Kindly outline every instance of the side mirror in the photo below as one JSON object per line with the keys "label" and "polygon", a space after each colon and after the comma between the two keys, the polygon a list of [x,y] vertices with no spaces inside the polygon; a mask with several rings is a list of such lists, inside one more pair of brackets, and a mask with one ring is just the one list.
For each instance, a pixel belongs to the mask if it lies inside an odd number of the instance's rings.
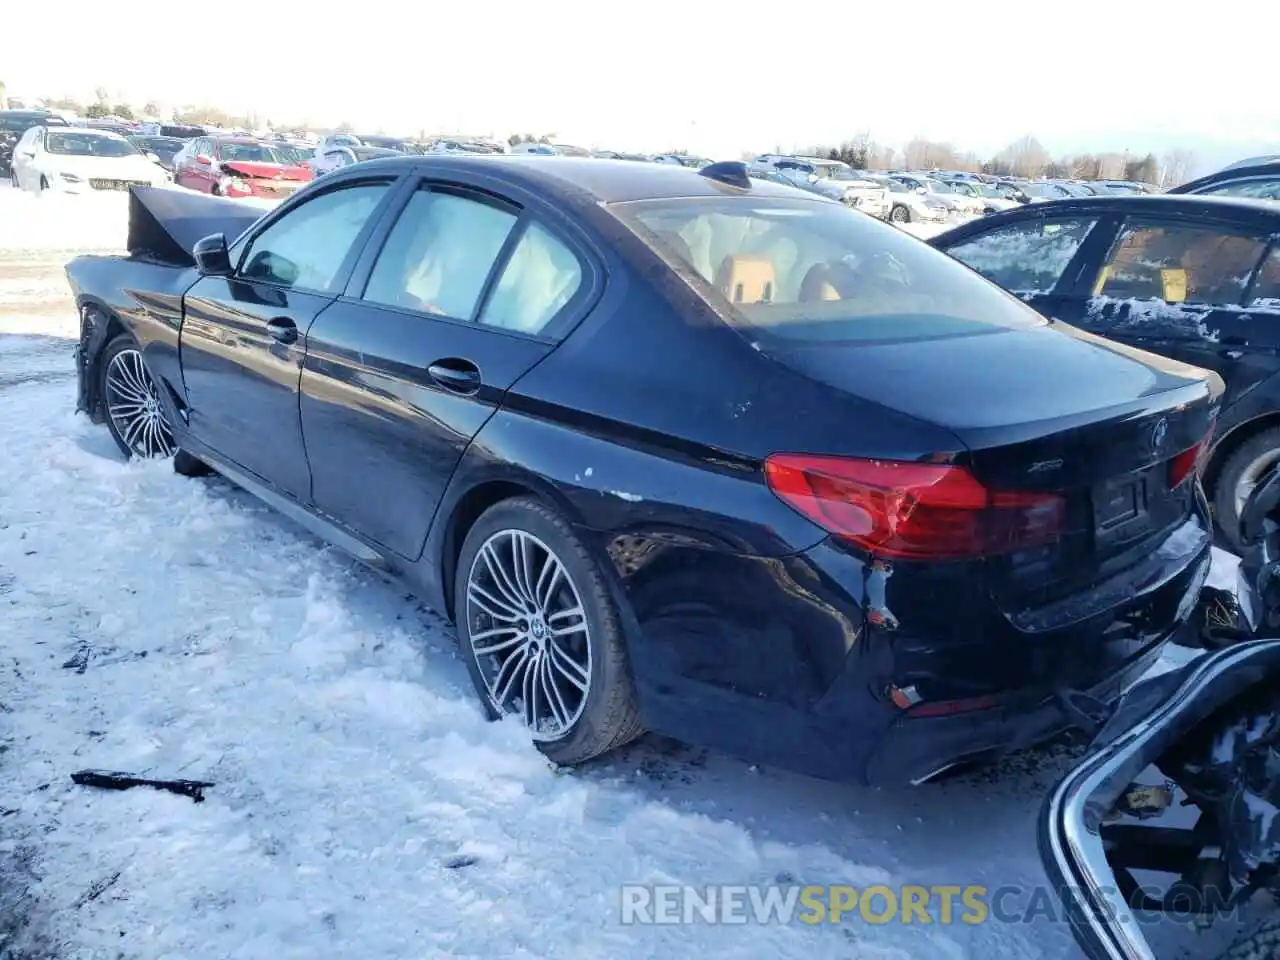
{"label": "side mirror", "polygon": [[815,173],[810,173],[807,178],[808,182],[812,184],[818,182],[819,178]]}
{"label": "side mirror", "polygon": [[211,158],[205,154],[199,154],[194,158],[198,164],[207,166],[211,164]]}
{"label": "side mirror", "polygon": [[225,235],[220,232],[203,238],[196,243],[193,249],[193,256],[198,270],[202,276],[230,276],[232,271]]}

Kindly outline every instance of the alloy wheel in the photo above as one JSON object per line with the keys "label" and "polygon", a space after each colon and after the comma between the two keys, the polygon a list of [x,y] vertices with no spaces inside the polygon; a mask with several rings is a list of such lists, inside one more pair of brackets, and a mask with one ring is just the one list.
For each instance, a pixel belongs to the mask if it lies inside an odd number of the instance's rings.
{"label": "alloy wheel", "polygon": [[1234,501],[1237,519],[1243,514],[1245,504],[1264,474],[1280,460],[1280,449],[1273,449],[1264,452],[1249,463],[1242,472],[1234,493]]}
{"label": "alloy wheel", "polygon": [[583,713],[591,687],[591,637],[581,596],[562,560],[542,540],[522,530],[508,529],[490,535],[476,554],[468,574],[466,611],[470,646],[484,682],[491,707],[500,714],[519,713],[537,741],[550,741],[566,736]]}
{"label": "alloy wheel", "polygon": [[115,353],[108,363],[105,380],[105,398],[107,411],[119,436],[134,455],[143,458],[163,458],[173,456],[176,450],[171,428],[164,411],[157,388],[146,368],[140,350],[128,348]]}

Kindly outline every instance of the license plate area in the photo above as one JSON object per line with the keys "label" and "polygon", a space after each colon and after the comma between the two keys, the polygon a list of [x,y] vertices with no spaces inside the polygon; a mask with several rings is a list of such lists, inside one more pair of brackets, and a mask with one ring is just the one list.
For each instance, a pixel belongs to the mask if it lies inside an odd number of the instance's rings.
{"label": "license plate area", "polygon": [[1096,485],[1093,492],[1095,546],[1105,551],[1121,547],[1151,532],[1150,498],[1158,495],[1158,490],[1153,484],[1157,478],[1150,470],[1108,480]]}

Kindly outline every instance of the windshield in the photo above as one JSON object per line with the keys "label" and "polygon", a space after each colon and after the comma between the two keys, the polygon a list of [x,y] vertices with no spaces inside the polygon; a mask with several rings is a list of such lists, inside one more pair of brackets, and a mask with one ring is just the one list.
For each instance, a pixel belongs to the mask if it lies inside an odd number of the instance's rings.
{"label": "windshield", "polygon": [[892,178],[880,177],[872,177],[874,181],[888,188],[891,193],[905,193],[910,192],[909,188],[901,182]]}
{"label": "windshield", "polygon": [[934,193],[949,193],[953,192],[951,187],[941,181],[926,178],[923,182],[927,190]]}
{"label": "windshield", "polygon": [[797,343],[903,341],[970,335],[1039,326],[1047,321],[958,262],[894,228],[842,206],[799,199],[689,198],[615,203],[610,209],[669,258],[692,266],[700,291],[747,336],[781,346]]}
{"label": "windshield", "polygon": [[402,152],[405,146],[403,142],[397,138],[380,136],[364,136],[360,138],[365,146],[390,149]]}
{"label": "windshield", "polygon": [[278,164],[284,162],[280,154],[266,144],[223,141],[217,145],[218,159],[227,162],[245,162]]}
{"label": "windshield", "polygon": [[96,133],[64,133],[51,131],[47,136],[46,149],[51,154],[106,157],[122,157],[139,154],[137,147],[122,138]]}
{"label": "windshield", "polygon": [[31,127],[48,122],[47,118],[32,116],[0,116],[0,131],[24,132]]}
{"label": "windshield", "polygon": [[823,164],[814,166],[819,177],[835,180],[842,180],[846,181],[856,179],[849,168],[839,164]]}
{"label": "windshield", "polygon": [[312,151],[292,145],[282,144],[277,143],[273,145],[273,149],[282,157],[285,162],[292,164],[298,164],[308,159],[312,156]]}

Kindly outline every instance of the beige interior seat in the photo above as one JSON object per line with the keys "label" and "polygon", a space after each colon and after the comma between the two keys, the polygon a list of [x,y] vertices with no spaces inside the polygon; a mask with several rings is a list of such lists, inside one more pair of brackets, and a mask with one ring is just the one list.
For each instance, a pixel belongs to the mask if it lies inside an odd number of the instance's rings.
{"label": "beige interior seat", "polygon": [[800,287],[798,298],[798,302],[811,302],[839,300],[843,298],[839,290],[835,285],[831,269],[825,264],[816,264],[807,271]]}
{"label": "beige interior seat", "polygon": [[731,303],[752,303],[771,302],[775,299],[776,277],[772,262],[763,256],[727,255],[721,262],[715,276],[715,284]]}

